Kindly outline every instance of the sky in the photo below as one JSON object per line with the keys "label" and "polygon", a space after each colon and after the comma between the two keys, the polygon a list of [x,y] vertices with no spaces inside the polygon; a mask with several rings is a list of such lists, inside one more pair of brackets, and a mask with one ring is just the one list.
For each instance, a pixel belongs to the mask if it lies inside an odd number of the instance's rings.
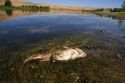
{"label": "sky", "polygon": [[27,0],[25,1],[36,3],[43,3],[52,4],[66,6],[76,6],[85,7],[89,7],[102,8],[102,7],[107,8],[116,8],[114,7],[118,8],[121,7],[121,3],[122,4],[124,0]]}

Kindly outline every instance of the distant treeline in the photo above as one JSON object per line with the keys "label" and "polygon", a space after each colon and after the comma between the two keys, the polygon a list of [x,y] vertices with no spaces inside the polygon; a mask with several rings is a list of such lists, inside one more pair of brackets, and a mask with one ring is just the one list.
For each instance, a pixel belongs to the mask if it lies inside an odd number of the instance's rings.
{"label": "distant treeline", "polygon": [[19,6],[17,7],[13,6],[9,7],[4,5],[1,5],[0,8],[0,10],[11,10],[9,9],[13,10],[17,10],[28,11],[49,11],[50,9],[50,7],[48,6],[36,6],[34,5],[30,6],[32,5],[26,6],[22,5],[24,6]]}
{"label": "distant treeline", "polygon": [[16,9],[27,11],[49,11],[50,10],[49,6],[32,6],[28,5],[30,6],[24,6],[16,7]]}
{"label": "distant treeline", "polygon": [[125,8],[113,8],[115,9],[111,9],[110,12],[125,12]]}
{"label": "distant treeline", "polygon": [[108,8],[110,9],[98,8],[100,9],[96,9],[96,11],[104,11],[117,12],[125,12],[125,8]]}

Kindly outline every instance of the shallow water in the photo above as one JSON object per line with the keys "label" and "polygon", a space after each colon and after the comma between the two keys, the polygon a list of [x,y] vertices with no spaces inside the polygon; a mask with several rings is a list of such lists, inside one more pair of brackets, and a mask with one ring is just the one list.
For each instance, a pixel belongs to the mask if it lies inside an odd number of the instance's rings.
{"label": "shallow water", "polygon": [[[28,44],[36,44],[42,41],[47,41],[52,39],[57,38],[64,36],[73,36],[80,35],[82,36],[90,34],[91,35],[96,35],[96,37],[104,38],[108,38],[106,40],[109,38],[112,38],[111,42],[114,44],[119,44],[125,47],[125,20],[114,19],[106,17],[102,17],[94,14],[84,12],[76,11],[60,11],[40,12],[30,12],[14,11],[9,14],[6,14],[6,12],[0,11],[0,53],[1,51],[0,58],[0,62],[2,62],[1,70],[3,73],[3,74],[7,73],[7,70],[9,70],[9,64],[14,64],[9,61],[8,55],[10,58],[10,55],[15,53],[16,51],[21,49],[27,45]],[[121,47],[122,51],[125,49]],[[7,79],[5,76],[4,79]]]}

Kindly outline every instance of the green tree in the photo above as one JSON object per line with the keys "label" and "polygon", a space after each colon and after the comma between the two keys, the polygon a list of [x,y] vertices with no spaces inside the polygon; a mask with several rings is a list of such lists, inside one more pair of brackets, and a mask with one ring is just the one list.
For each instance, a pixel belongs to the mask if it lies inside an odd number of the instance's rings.
{"label": "green tree", "polygon": [[5,6],[10,7],[12,6],[12,4],[10,0],[6,0],[5,2]]}
{"label": "green tree", "polygon": [[122,5],[122,8],[125,8],[125,0],[124,1]]}

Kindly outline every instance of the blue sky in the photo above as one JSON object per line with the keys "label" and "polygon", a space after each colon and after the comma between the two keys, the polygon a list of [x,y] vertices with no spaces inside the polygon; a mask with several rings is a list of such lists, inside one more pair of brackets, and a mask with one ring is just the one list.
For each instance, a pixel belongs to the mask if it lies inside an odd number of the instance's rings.
{"label": "blue sky", "polygon": [[112,8],[117,7],[121,7],[121,5],[124,0],[24,0],[26,1],[36,3],[45,3],[58,5],[71,6],[75,6],[88,7],[97,7],[95,8],[100,7],[110,8],[111,7]]}

